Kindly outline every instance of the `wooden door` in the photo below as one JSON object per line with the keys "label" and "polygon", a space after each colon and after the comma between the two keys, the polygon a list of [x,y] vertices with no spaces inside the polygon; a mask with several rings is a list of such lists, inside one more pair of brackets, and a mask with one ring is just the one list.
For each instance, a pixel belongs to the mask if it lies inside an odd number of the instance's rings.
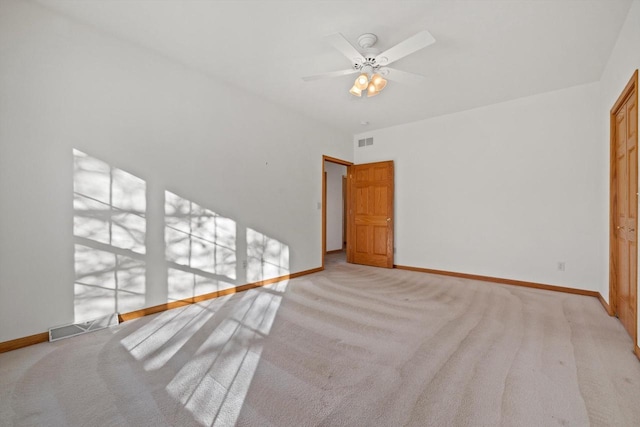
{"label": "wooden door", "polygon": [[637,131],[638,127],[637,92],[637,83],[625,91],[612,110],[612,146],[613,157],[612,168],[613,246],[613,286],[610,295],[612,310],[635,341],[637,324],[637,238],[638,186],[638,142]]}
{"label": "wooden door", "polygon": [[392,161],[382,162],[350,166],[348,170],[348,184],[349,190],[347,256],[347,262],[389,268],[393,268],[393,208],[394,186],[394,167]]}
{"label": "wooden door", "polygon": [[347,239],[347,204],[348,206],[347,197],[347,180],[346,176],[342,176],[342,186],[343,218],[342,243],[343,243],[342,247],[343,251],[346,247]]}

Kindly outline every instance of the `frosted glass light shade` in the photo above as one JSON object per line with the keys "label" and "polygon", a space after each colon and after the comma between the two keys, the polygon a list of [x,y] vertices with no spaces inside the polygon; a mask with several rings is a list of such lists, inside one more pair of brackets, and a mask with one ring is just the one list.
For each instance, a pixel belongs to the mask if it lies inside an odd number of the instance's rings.
{"label": "frosted glass light shade", "polygon": [[376,85],[372,82],[370,82],[367,88],[367,97],[370,97],[375,96],[379,94],[379,92],[375,86]]}
{"label": "frosted glass light shade", "polygon": [[350,90],[349,92],[353,95],[359,97],[361,97],[361,94],[362,92],[358,87],[357,88],[355,84]]}
{"label": "frosted glass light shade", "polygon": [[387,83],[387,81],[379,74],[374,74],[371,79],[371,81],[374,85],[377,91],[382,91],[385,87]]}
{"label": "frosted glass light shade", "polygon": [[369,79],[367,74],[365,73],[361,73],[356,79],[354,86],[359,89],[361,90],[365,90],[366,89],[368,84],[369,84]]}

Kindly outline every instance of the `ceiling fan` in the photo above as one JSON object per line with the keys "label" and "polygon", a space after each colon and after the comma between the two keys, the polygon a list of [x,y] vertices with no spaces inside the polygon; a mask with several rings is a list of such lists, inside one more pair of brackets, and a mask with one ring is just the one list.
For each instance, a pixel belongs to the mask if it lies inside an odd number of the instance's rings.
{"label": "ceiling fan", "polygon": [[360,97],[365,90],[368,97],[377,95],[386,85],[386,79],[406,83],[416,83],[423,79],[423,76],[388,67],[388,65],[434,43],[435,39],[428,31],[424,30],[383,52],[373,47],[378,39],[376,35],[370,33],[362,34],[357,40],[360,50],[353,46],[342,34],[338,33],[329,36],[325,39],[351,61],[352,65],[350,69],[335,71],[304,77],[303,80],[308,81],[325,78],[337,77],[351,74],[360,73],[349,92],[353,95]]}

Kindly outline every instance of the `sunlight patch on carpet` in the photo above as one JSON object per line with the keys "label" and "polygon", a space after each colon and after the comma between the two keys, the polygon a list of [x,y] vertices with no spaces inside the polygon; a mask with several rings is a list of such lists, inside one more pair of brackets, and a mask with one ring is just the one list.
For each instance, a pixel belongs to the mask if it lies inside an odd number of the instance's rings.
{"label": "sunlight patch on carpet", "polygon": [[263,347],[263,340],[269,333],[282,299],[282,295],[286,289],[288,280],[269,286],[269,292],[264,289],[256,289],[247,292],[234,308],[233,313],[218,326],[200,347],[192,359],[185,364],[166,388],[167,392],[184,406],[193,416],[195,420],[203,425],[232,425],[236,422],[258,365]]}

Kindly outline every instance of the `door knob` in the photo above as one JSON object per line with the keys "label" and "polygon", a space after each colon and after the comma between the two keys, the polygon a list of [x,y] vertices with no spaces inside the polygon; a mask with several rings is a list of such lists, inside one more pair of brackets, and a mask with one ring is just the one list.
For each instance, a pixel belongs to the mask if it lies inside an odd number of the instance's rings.
{"label": "door knob", "polygon": [[386,221],[389,222],[391,221],[391,218],[387,218]]}

